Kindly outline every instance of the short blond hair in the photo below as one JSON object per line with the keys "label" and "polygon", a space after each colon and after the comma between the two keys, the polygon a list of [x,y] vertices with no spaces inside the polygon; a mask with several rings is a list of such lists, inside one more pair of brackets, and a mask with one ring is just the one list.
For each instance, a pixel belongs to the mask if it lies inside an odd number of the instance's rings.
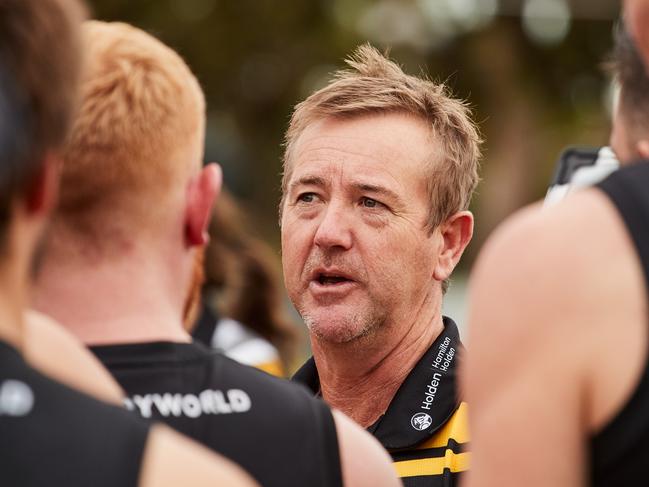
{"label": "short blond hair", "polygon": [[327,118],[347,118],[369,114],[390,112],[411,114],[425,121],[430,128],[433,140],[441,145],[442,155],[440,162],[430,161],[430,177],[427,182],[428,190],[431,200],[429,227],[432,230],[456,212],[467,208],[479,179],[478,172],[481,139],[477,129],[471,119],[470,108],[462,101],[451,97],[443,84],[437,84],[427,79],[405,74],[399,66],[367,43],[358,47],[346,62],[351,69],[337,71],[331,83],[311,95],[295,107],[285,136],[284,169],[282,181],[282,206],[291,172],[291,160],[297,140],[307,127],[315,121]]}
{"label": "short blond hair", "polygon": [[110,215],[111,210],[121,210],[120,218],[138,218],[137,211],[147,218],[146,208],[153,210],[156,200],[182,179],[179,175],[191,173],[189,168],[201,161],[180,161],[173,155],[204,135],[205,113],[204,95],[194,75],[179,55],[161,42],[143,31],[126,24],[89,21],[83,27],[84,40],[88,51],[88,61],[82,82],[80,110],[65,148],[58,218],[83,218],[86,232],[96,219],[98,229],[104,224],[97,216],[104,210]]}

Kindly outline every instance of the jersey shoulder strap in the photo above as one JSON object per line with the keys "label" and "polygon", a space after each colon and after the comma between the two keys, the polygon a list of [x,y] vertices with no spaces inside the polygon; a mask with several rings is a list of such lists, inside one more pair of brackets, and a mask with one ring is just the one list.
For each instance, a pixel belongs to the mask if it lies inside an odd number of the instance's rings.
{"label": "jersey shoulder strap", "polygon": [[[646,459],[649,452],[649,419],[646,413],[649,409],[649,363],[647,363],[636,387],[633,393],[616,415],[598,432],[590,438],[591,482],[594,487],[613,485],[644,485],[638,483],[638,479],[646,478],[648,470]],[[610,199],[616,208],[634,244],[644,272],[645,282],[649,283],[649,192],[649,163],[641,162],[630,166],[622,168],[597,185]]]}
{"label": "jersey shoulder strap", "polygon": [[199,342],[209,347],[212,347],[212,338],[213,338],[219,317],[209,305],[203,303],[199,317],[191,333],[193,338]]}
{"label": "jersey shoulder strap", "polygon": [[342,487],[343,485],[340,453],[335,422],[332,412],[328,406],[322,401],[313,399],[315,414],[314,415],[320,424],[315,429],[320,432],[322,448],[319,449],[320,455],[319,463],[322,467],[320,472],[322,477],[321,486]]}
{"label": "jersey shoulder strap", "polygon": [[608,196],[617,208],[631,236],[642,264],[645,280],[649,285],[649,162],[640,162],[619,170],[597,185]]}
{"label": "jersey shoulder strap", "polygon": [[98,401],[54,381],[28,366],[16,351],[0,342],[0,441],[8,448],[3,448],[0,457],[1,484],[26,486],[53,485],[107,487],[113,486],[136,487],[149,433],[149,425],[121,408]]}

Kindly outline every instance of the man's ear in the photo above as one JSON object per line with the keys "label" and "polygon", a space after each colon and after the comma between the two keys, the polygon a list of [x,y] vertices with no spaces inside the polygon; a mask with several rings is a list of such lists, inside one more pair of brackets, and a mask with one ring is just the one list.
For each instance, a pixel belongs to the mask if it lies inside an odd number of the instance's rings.
{"label": "man's ear", "polygon": [[209,222],[213,205],[220,191],[222,182],[222,175],[220,166],[215,163],[210,163],[203,167],[199,173],[190,181],[187,193],[187,202],[185,218],[185,229],[186,241],[188,246],[201,246],[206,244],[209,240],[209,235],[207,229]]}
{"label": "man's ear", "polygon": [[461,257],[473,234],[474,220],[472,213],[468,211],[460,211],[451,216],[450,218],[440,225],[439,230],[443,240],[437,264],[434,269],[433,276],[437,281],[442,281],[450,277],[451,274]]}
{"label": "man's ear", "polygon": [[33,215],[46,216],[53,210],[56,205],[58,197],[60,175],[62,162],[60,158],[51,153],[47,153],[44,157],[42,165],[32,177],[27,187],[25,194],[25,209],[28,214]]}
{"label": "man's ear", "polygon": [[644,160],[649,159],[649,139],[640,139],[636,144],[636,150],[640,158]]}

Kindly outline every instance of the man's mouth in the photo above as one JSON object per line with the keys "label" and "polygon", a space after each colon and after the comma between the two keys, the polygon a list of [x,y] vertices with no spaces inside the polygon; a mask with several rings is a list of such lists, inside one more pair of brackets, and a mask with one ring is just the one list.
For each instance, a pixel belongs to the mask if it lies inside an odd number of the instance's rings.
{"label": "man's mouth", "polygon": [[351,292],[356,289],[359,283],[354,279],[352,274],[346,272],[335,268],[322,268],[314,270],[311,276],[309,287],[310,292],[314,298],[323,304],[331,304],[333,300],[343,299]]}
{"label": "man's mouth", "polygon": [[329,288],[329,289],[346,287],[345,284],[352,284],[356,282],[352,274],[341,269],[333,267],[328,268],[324,267],[320,267],[313,270],[311,274],[311,283],[316,286],[316,288],[324,289]]}
{"label": "man's mouth", "polygon": [[316,281],[321,285],[333,285],[342,283],[347,282],[352,282],[352,280],[344,276],[334,274],[320,273],[316,276]]}

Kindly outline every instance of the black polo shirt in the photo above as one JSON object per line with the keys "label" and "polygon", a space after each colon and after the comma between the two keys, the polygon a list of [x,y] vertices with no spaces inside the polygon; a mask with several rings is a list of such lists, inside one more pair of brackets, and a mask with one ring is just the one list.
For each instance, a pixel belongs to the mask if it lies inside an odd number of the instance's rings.
{"label": "black polo shirt", "polygon": [[[443,317],[444,329],[440,335],[417,363],[400,387],[383,415],[368,429],[391,454],[397,473],[406,487],[441,486],[448,487],[458,485],[461,472],[468,470],[470,454],[467,450],[469,441],[467,405],[460,398],[458,384],[458,363],[464,350],[456,324],[449,318]],[[292,379],[304,384],[315,394],[320,394],[319,378],[315,362],[311,357]]]}

